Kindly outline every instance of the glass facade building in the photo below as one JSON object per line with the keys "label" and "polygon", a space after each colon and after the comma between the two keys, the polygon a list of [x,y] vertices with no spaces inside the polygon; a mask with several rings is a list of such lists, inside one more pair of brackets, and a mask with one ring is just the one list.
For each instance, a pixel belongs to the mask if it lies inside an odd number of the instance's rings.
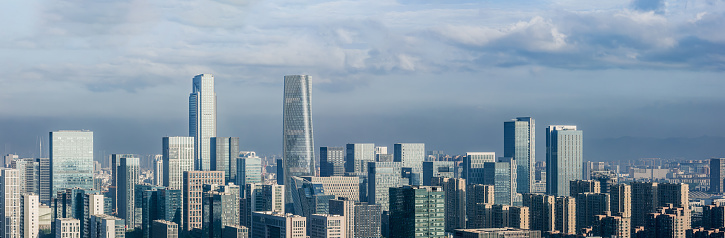
{"label": "glass facade building", "polygon": [[578,180],[582,179],[583,162],[582,145],[583,132],[573,125],[552,125],[547,127],[546,136],[546,148],[547,190],[547,194],[559,196],[570,196],[570,181]]}
{"label": "glass facade building", "polygon": [[186,171],[194,171],[194,137],[163,137],[162,142],[163,174],[164,183],[162,184],[172,190],[181,190],[183,185],[183,173]]}
{"label": "glass facade building", "polygon": [[391,232],[389,237],[394,238],[427,237],[432,237],[441,238],[445,237],[445,217],[445,194],[441,187],[415,186],[405,186],[397,188],[390,188],[389,192],[390,200],[390,221],[389,228]]}
{"label": "glass facade building", "polygon": [[94,188],[93,183],[93,132],[85,130],[64,130],[59,131],[50,132],[50,161],[51,193],[54,197],[57,192],[69,188],[78,188],[91,190]]}
{"label": "glass facade building", "polygon": [[239,137],[211,137],[211,170],[218,171],[225,171],[225,181],[235,181],[237,173],[237,157],[239,153]]}
{"label": "glass facade building", "polygon": [[[304,75],[289,75],[284,77],[283,118],[283,177],[283,181],[279,181],[279,174],[278,177],[278,184],[290,184],[290,180],[292,176],[315,176],[315,161],[314,150],[313,129],[311,113],[311,80],[310,76]],[[286,185],[286,196],[289,198],[292,187]]]}
{"label": "glass facade building", "polygon": [[216,99],[217,99],[214,87],[214,77],[210,74],[201,74],[193,77],[192,92],[189,97],[189,136],[194,137],[195,147],[194,168],[197,170],[211,170],[211,138],[216,136],[217,121],[216,120]]}
{"label": "glass facade building", "polygon": [[533,118],[529,117],[519,117],[511,121],[504,122],[504,157],[511,157],[516,160],[517,176],[517,193],[528,193],[532,192],[534,180],[535,164],[535,122]]}

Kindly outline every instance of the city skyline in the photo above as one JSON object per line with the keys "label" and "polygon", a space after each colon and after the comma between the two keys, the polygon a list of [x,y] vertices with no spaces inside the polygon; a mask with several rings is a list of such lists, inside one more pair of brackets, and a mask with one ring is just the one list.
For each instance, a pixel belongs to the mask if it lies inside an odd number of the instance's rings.
{"label": "city skyline", "polygon": [[[306,74],[314,77],[316,144],[322,146],[341,146],[345,143],[370,142],[387,145],[402,142],[424,142],[431,149],[459,155],[471,150],[503,152],[500,122],[523,115],[538,119],[540,137],[546,125],[575,124],[588,131],[587,160],[626,159],[633,157],[706,158],[719,156],[724,152],[714,146],[725,142],[725,128],[718,123],[725,101],[719,89],[725,86],[721,79],[723,38],[717,27],[722,20],[725,2],[619,1],[600,2],[543,1],[532,4],[496,1],[397,2],[374,1],[362,6],[354,2],[317,1],[308,3],[237,1],[222,1],[169,8],[166,1],[150,3],[92,3],[93,12],[70,11],[76,5],[36,4],[32,1],[10,2],[5,24],[9,37],[0,41],[8,53],[1,55],[4,63],[0,69],[15,77],[0,79],[4,89],[0,107],[0,145],[4,154],[13,153],[37,157],[38,141],[47,141],[47,131],[83,128],[96,132],[96,157],[118,153],[159,154],[158,137],[186,135],[188,110],[185,104],[189,78],[200,73],[213,73],[217,79],[219,137],[238,137],[243,150],[256,150],[260,155],[283,154],[277,132],[281,122],[278,93],[283,86],[279,74]],[[221,8],[233,11],[206,19],[175,17],[191,12],[215,12]],[[545,156],[540,148],[535,157],[541,161]],[[457,134],[457,140],[449,140],[449,134]],[[86,26],[86,20],[100,25]]]}

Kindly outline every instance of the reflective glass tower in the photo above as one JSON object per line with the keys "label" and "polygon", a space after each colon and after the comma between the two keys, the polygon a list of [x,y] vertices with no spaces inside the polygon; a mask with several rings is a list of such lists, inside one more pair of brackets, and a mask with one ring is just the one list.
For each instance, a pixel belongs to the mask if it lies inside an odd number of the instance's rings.
{"label": "reflective glass tower", "polygon": [[214,88],[214,77],[210,74],[200,74],[193,78],[192,92],[189,97],[189,136],[194,137],[195,143],[195,151],[194,168],[197,170],[205,170],[207,171],[211,169],[211,154],[210,143],[212,137],[216,137],[216,130],[217,126],[216,119],[216,96]]}
{"label": "reflective glass tower", "polygon": [[[292,176],[314,176],[315,165],[314,152],[313,129],[311,115],[311,84],[310,77],[306,75],[289,75],[284,77],[283,119],[283,156],[284,168],[283,175],[284,181],[280,183],[279,178],[277,183],[288,185]],[[289,199],[291,186],[286,186],[286,195]]]}
{"label": "reflective glass tower", "polygon": [[529,117],[519,117],[511,121],[504,122],[504,157],[511,157],[516,160],[517,176],[517,193],[528,193],[532,192],[534,180],[535,148],[535,122],[533,118]]}
{"label": "reflective glass tower", "polygon": [[57,192],[69,188],[78,188],[91,190],[94,188],[93,183],[93,132],[85,130],[64,130],[60,131],[50,132],[50,156],[51,196],[55,196]]}
{"label": "reflective glass tower", "polygon": [[582,144],[583,132],[573,125],[552,125],[547,127],[546,136],[546,148],[547,190],[547,194],[559,196],[570,196],[570,181],[578,180],[582,179],[583,159]]}

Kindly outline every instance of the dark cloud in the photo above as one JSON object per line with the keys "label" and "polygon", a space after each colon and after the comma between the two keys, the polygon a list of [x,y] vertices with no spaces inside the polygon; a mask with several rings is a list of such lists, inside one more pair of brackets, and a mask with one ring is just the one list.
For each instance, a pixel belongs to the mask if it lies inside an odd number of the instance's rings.
{"label": "dark cloud", "polygon": [[632,8],[636,10],[643,11],[653,11],[660,14],[664,12],[665,4],[665,0],[632,0],[631,5]]}

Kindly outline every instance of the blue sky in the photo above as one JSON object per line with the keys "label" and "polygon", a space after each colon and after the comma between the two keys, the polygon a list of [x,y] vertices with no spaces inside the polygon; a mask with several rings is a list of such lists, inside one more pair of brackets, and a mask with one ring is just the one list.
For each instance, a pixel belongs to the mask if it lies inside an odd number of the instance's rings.
{"label": "blue sky", "polygon": [[[52,130],[85,128],[95,130],[96,150],[108,153],[160,153],[161,136],[187,135],[188,94],[194,74],[214,73],[217,83],[219,127],[218,136],[239,136],[243,147],[264,154],[281,153],[281,99],[284,74],[310,74],[313,78],[313,118],[317,146],[337,146],[353,142],[373,142],[391,146],[395,142],[426,142],[429,148],[454,153],[470,151],[502,151],[503,121],[519,116],[533,116],[537,121],[539,159],[543,159],[543,133],[547,124],[576,124],[586,133],[585,158],[596,160],[608,157],[603,148],[596,149],[595,141],[621,137],[672,138],[723,137],[725,46],[725,1],[577,0],[524,1],[400,1],[380,0],[358,1],[302,1],[220,0],[216,1],[10,0],[0,10],[0,71],[6,75],[0,78],[0,138],[6,151],[29,155],[37,149],[37,138]],[[725,152],[713,147],[707,154],[689,155],[692,159]],[[668,157],[653,150],[652,156]]]}

